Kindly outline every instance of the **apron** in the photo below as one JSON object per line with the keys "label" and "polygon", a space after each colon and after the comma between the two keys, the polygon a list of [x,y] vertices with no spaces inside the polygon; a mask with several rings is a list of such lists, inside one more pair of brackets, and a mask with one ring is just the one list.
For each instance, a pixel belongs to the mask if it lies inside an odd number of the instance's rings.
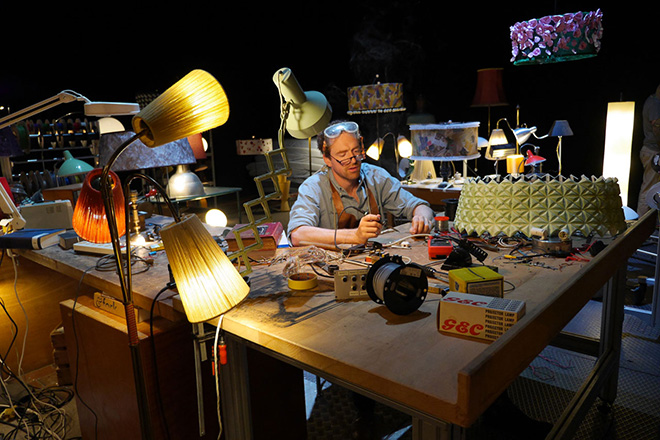
{"label": "apron", "polygon": [[[332,201],[337,214],[342,213],[338,221],[337,229],[349,229],[358,228],[359,222],[355,216],[345,211],[340,195],[332,183],[329,184],[332,190]],[[379,209],[374,196],[369,188],[367,187],[368,196],[371,214],[379,214]]]}

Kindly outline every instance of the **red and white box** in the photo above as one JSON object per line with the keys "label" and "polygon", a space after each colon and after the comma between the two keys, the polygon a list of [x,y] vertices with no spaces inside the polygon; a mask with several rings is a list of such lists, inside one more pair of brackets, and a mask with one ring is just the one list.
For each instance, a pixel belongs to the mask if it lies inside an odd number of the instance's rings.
{"label": "red and white box", "polygon": [[483,339],[490,341],[494,341],[525,315],[525,301],[449,291],[439,302],[437,321],[438,330],[443,333],[459,335],[467,337]]}

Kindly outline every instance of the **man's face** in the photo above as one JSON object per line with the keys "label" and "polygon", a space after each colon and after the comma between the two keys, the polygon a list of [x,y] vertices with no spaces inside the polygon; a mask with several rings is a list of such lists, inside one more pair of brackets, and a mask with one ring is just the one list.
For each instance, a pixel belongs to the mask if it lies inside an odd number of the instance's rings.
{"label": "man's face", "polygon": [[352,181],[359,179],[363,149],[361,143],[354,135],[343,132],[331,143],[329,151],[331,157],[325,156],[323,158],[327,166],[331,168],[337,177]]}

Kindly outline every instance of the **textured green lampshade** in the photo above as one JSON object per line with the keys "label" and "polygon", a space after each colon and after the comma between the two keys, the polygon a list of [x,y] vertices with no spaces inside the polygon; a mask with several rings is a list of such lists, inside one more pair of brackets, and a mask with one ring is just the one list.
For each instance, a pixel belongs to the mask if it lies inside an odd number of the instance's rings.
{"label": "textured green lampshade", "polygon": [[202,70],[193,70],[150,103],[133,118],[132,123],[133,129],[137,133],[147,130],[140,140],[149,147],[155,147],[206,131],[224,124],[228,120],[229,112],[229,106],[227,97],[222,87],[213,76]]}
{"label": "textured green lampshade", "polygon": [[73,175],[86,173],[90,172],[94,168],[89,164],[81,160],[74,158],[71,153],[67,149],[64,152],[65,161],[59,169],[57,173],[58,177],[64,177]]}
{"label": "textured green lampshade", "polygon": [[494,237],[500,234],[512,236],[519,231],[531,237],[533,228],[547,231],[549,236],[556,236],[562,231],[566,231],[569,236],[578,230],[585,236],[596,233],[602,236],[615,235],[626,228],[617,178],[592,177],[568,178],[563,177],[536,179],[532,176],[524,179],[514,179],[506,178],[500,182],[478,178],[468,178],[463,185],[454,222],[456,229],[461,232],[481,234],[487,233]]}

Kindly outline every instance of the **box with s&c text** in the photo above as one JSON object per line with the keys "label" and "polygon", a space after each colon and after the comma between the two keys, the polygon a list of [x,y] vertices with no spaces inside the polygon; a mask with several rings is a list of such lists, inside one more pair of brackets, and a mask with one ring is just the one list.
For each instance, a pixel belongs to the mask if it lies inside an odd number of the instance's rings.
{"label": "box with s&c text", "polygon": [[450,291],[440,300],[437,316],[437,325],[440,332],[487,340],[491,341],[495,340],[525,315],[525,302],[523,301]]}

